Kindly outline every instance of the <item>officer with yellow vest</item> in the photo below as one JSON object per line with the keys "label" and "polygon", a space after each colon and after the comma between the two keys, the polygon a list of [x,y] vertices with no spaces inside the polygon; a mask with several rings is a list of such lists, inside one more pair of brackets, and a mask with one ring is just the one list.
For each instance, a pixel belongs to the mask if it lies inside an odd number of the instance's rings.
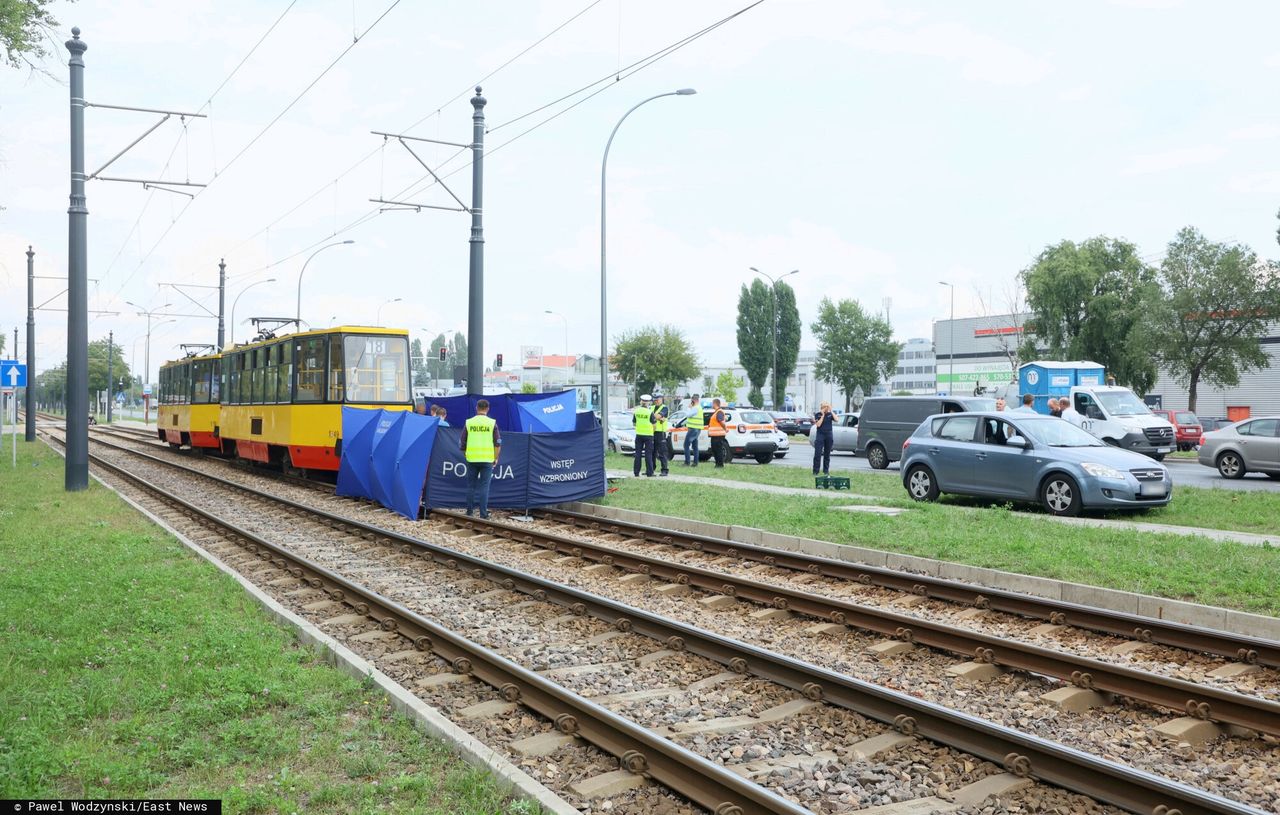
{"label": "officer with yellow vest", "polygon": [[651,398],[649,394],[642,394],[641,399],[641,404],[633,409],[632,415],[635,432],[635,452],[633,472],[636,478],[640,475],[642,458],[646,466],[645,477],[653,477],[655,467],[653,409],[650,405]]}
{"label": "officer with yellow vest", "polygon": [[686,432],[683,443],[684,466],[697,466],[700,459],[699,440],[702,430],[705,425],[704,416],[699,395],[695,394],[691,397],[688,416],[685,421]]}
{"label": "officer with yellow vest", "polygon": [[488,416],[489,402],[481,398],[476,405],[477,414],[465,422],[461,439],[461,446],[467,462],[467,500],[466,515],[471,516],[478,501],[480,518],[489,518],[488,501],[490,482],[499,457],[502,443],[496,421]]}
{"label": "officer with yellow vest", "polygon": [[664,395],[660,393],[655,393],[653,413],[655,457],[660,465],[660,476],[665,477],[669,475],[668,461],[670,451],[667,432],[669,415],[669,408],[664,402]]}

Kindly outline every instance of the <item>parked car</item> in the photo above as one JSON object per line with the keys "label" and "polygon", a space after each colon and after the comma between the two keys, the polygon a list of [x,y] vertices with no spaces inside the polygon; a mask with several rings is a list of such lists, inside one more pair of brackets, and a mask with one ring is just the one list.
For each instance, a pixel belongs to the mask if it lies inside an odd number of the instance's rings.
{"label": "parked car", "polygon": [[1204,436],[1209,432],[1227,427],[1235,423],[1235,421],[1222,417],[1200,417],[1201,427],[1201,436],[1198,442],[1201,446],[1204,442]]}
{"label": "parked car", "polygon": [[812,417],[805,413],[790,411],[792,412],[769,412],[777,429],[788,435],[803,435],[807,436],[813,423]]}
{"label": "parked car", "polygon": [[982,410],[995,410],[995,400],[990,398],[966,397],[911,396],[907,397],[879,397],[867,399],[861,408],[853,450],[855,455],[865,455],[872,469],[884,469],[893,461],[898,461],[902,455],[903,444],[926,417],[935,414]]}
{"label": "parked car", "polygon": [[[760,464],[770,463],[774,458],[784,458],[789,451],[789,440],[787,435],[779,430],[767,412],[750,408],[724,409],[725,421],[728,430],[727,439],[731,455],[736,458],[754,458]],[[688,410],[673,414],[668,431],[671,461],[684,456],[682,451]],[[698,440],[700,460],[708,460],[711,456],[710,437],[704,426]],[[704,425],[709,425],[712,411],[708,408],[703,408]]]}
{"label": "parked car", "polygon": [[1204,434],[1198,456],[1199,464],[1215,467],[1224,478],[1240,479],[1248,472],[1262,472],[1274,479],[1280,479],[1280,417],[1259,417],[1242,421]]}
{"label": "parked car", "polygon": [[1146,456],[1107,445],[1089,433],[1059,418],[1024,412],[981,411],[935,415],[923,421],[905,443],[902,460],[903,486],[916,501],[934,501],[942,492],[1039,503],[1053,515],[1073,516],[1088,508],[1140,508],[1167,505],[1172,497],[1172,483],[1167,467]]}
{"label": "parked car", "polygon": [[1201,423],[1194,412],[1182,410],[1152,409],[1150,413],[1166,420],[1174,427],[1175,444],[1179,451],[1188,451],[1194,449],[1199,443],[1203,432]]}
{"label": "parked car", "polygon": [[[858,423],[860,419],[860,412],[856,411],[848,413],[835,415],[832,429],[833,439],[833,452],[845,452],[854,453],[856,449],[858,440]],[[814,431],[811,427],[809,434],[811,442]]]}
{"label": "parked car", "polygon": [[615,411],[609,413],[609,436],[608,447],[609,451],[633,455],[635,451],[635,435],[631,411]]}

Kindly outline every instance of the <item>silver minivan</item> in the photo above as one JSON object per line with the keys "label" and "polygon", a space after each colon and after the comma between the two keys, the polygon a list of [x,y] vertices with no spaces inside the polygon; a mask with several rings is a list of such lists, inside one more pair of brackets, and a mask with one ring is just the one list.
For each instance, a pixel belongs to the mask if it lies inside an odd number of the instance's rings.
{"label": "silver minivan", "polygon": [[872,469],[884,469],[892,462],[900,460],[904,443],[928,416],[939,414],[972,411],[995,410],[995,400],[991,398],[935,396],[870,397],[863,404],[857,426],[857,445],[854,451],[856,457],[865,455]]}

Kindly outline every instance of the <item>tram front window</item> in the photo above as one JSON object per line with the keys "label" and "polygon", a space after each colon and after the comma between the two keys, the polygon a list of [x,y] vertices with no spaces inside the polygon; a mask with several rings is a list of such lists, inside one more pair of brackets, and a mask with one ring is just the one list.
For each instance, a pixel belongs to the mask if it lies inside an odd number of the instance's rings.
{"label": "tram front window", "polygon": [[409,347],[407,338],[392,336],[345,336],[344,341],[345,402],[350,403],[406,403],[410,400],[409,387]]}

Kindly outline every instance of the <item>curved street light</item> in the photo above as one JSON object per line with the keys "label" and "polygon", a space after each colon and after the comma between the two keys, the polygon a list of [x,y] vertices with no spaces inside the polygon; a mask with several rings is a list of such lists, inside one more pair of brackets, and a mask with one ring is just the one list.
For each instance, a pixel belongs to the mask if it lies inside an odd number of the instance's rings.
{"label": "curved street light", "polygon": [[696,90],[691,88],[684,88],[652,96],[636,104],[621,117],[613,129],[607,142],[602,161],[601,174],[601,244],[601,343],[600,364],[601,368],[599,402],[603,443],[607,451],[608,441],[608,369],[607,298],[606,254],[606,177],[607,163],[612,142],[622,124],[635,110],[651,101],[668,96],[687,96],[696,94]]}
{"label": "curved street light", "polygon": [[308,264],[316,255],[328,248],[337,246],[354,244],[354,240],[349,239],[347,240],[331,243],[321,247],[311,254],[304,263],[298,278],[297,304],[296,313],[297,329],[301,331],[301,318],[300,313],[302,279]]}
{"label": "curved street light", "polygon": [[229,341],[227,347],[234,347],[235,316],[236,306],[241,296],[250,289],[258,285],[276,282],[276,278],[271,278],[252,283],[242,289],[237,295],[233,303],[230,315],[231,319]]}
{"label": "curved street light", "polygon": [[773,408],[776,412],[781,409],[778,403],[778,393],[777,378],[778,374],[777,363],[777,311],[776,288],[777,283],[786,277],[800,272],[796,269],[774,278],[755,267],[748,267],[751,271],[764,277],[770,281],[773,318],[772,323],[772,395]]}
{"label": "curved street light", "polygon": [[386,305],[402,301],[402,297],[397,297],[386,301],[377,307],[375,325],[379,327],[382,325],[380,316],[382,308]]}

